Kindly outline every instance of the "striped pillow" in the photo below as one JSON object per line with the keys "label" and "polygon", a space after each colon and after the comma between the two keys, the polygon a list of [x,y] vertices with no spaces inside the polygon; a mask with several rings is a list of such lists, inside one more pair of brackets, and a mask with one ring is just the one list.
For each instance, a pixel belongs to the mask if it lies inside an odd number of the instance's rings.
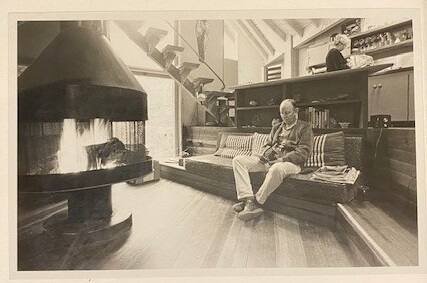
{"label": "striped pillow", "polygon": [[255,132],[253,136],[252,137],[252,155],[260,156],[264,153],[262,152],[266,149],[263,146],[267,144],[269,138],[269,134],[260,134]]}
{"label": "striped pillow", "polygon": [[303,166],[310,167],[336,166],[346,165],[344,145],[344,134],[341,130],[340,132],[325,134],[314,137],[313,144],[313,149],[311,155]]}
{"label": "striped pillow", "polygon": [[225,145],[225,146],[219,154],[222,157],[228,158],[232,158],[238,155],[251,155],[252,136],[246,136],[230,135],[226,138]]}

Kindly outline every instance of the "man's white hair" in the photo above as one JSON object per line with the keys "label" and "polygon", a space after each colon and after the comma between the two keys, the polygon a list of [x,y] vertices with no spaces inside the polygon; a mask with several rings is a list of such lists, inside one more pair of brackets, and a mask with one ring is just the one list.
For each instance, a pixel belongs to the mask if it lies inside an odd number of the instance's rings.
{"label": "man's white hair", "polygon": [[284,99],[281,103],[279,107],[279,109],[283,108],[283,107],[285,104],[289,104],[293,106],[294,110],[296,110],[297,106],[296,108],[296,103],[294,99]]}
{"label": "man's white hair", "polygon": [[337,34],[336,36],[335,34],[334,41],[334,45],[336,46],[340,43],[344,45],[344,46],[348,46],[350,44],[350,40],[346,35],[342,34]]}

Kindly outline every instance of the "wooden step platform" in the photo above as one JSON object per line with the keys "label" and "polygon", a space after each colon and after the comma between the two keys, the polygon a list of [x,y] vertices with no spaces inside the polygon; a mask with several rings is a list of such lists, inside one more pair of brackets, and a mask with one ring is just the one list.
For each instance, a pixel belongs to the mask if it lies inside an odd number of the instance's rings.
{"label": "wooden step platform", "polygon": [[208,84],[214,81],[212,78],[200,77],[198,77],[193,80],[194,89],[197,91],[200,87],[202,87],[206,84]]}
{"label": "wooden step platform", "polygon": [[359,242],[359,245],[370,251],[379,265],[386,266],[414,266],[418,265],[418,240],[417,219],[413,212],[407,210],[379,196],[377,196],[369,201],[356,201],[346,204],[339,204],[337,218],[340,225]]}

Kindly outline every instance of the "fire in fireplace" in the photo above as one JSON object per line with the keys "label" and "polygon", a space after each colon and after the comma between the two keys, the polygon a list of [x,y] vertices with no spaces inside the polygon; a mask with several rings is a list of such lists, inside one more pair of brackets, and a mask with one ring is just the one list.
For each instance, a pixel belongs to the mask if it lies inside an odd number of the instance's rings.
{"label": "fire in fireplace", "polygon": [[56,166],[58,173],[62,173],[77,172],[86,170],[90,170],[113,167],[115,163],[111,162],[101,164],[101,159],[96,156],[90,159],[88,150],[85,148],[98,144],[106,143],[109,139],[108,122],[103,119],[95,119],[90,121],[87,128],[79,125],[75,119],[64,119],[59,148],[57,155],[58,166]]}

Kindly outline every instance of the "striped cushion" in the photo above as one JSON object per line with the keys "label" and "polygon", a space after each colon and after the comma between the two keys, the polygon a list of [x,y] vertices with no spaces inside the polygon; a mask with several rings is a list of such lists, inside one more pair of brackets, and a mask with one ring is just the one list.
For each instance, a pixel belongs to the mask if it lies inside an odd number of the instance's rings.
{"label": "striped cushion", "polygon": [[224,148],[220,149],[222,150],[214,155],[218,155],[222,157],[228,158],[232,158],[238,155],[251,155],[252,136],[247,136],[229,135],[226,139]]}
{"label": "striped cushion", "polygon": [[269,134],[264,134],[254,133],[254,135],[252,137],[252,155],[262,156],[263,152],[265,149],[263,146],[267,144],[269,138]]}
{"label": "striped cushion", "polygon": [[325,134],[314,137],[313,145],[313,149],[311,154],[304,166],[308,167],[312,167],[333,166],[346,165],[344,146],[344,134],[342,131],[334,133]]}

